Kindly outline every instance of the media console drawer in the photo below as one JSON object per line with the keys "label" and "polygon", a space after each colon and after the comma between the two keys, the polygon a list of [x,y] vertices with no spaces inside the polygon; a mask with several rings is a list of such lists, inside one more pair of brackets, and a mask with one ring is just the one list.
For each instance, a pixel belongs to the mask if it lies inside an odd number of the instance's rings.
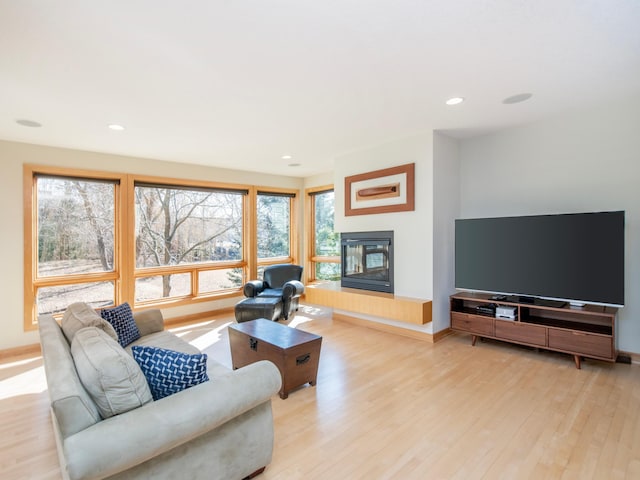
{"label": "media console drawer", "polygon": [[459,312],[451,312],[451,324],[452,328],[480,335],[494,336],[494,318],[468,314]]}
{"label": "media console drawer", "polygon": [[590,356],[592,355],[609,359],[613,359],[613,338],[605,335],[600,335],[583,332],[549,328],[548,337],[549,335],[549,347],[557,349],[579,353]]}
{"label": "media console drawer", "polygon": [[495,334],[496,338],[505,339],[523,343],[542,346],[546,346],[546,328],[517,321],[506,321],[496,319],[495,324]]}

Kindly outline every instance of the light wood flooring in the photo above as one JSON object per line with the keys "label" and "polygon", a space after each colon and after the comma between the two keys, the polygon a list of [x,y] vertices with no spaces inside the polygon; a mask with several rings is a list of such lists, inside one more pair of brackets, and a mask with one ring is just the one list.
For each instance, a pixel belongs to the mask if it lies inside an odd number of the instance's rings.
{"label": "light wood flooring", "polygon": [[[534,350],[492,341],[479,342],[472,348],[469,335],[451,335],[435,345],[334,320],[321,309],[305,306],[288,324],[323,336],[317,387],[305,386],[291,393],[285,401],[274,395],[275,447],[273,460],[259,480],[325,479],[640,479],[640,366],[584,360],[582,370],[576,370],[571,356]],[[0,479],[60,479],[60,474],[48,407],[48,400],[41,358],[11,358],[0,363]],[[231,316],[222,316],[206,322],[176,327],[174,331],[229,367],[231,363],[226,328],[232,320]]]}

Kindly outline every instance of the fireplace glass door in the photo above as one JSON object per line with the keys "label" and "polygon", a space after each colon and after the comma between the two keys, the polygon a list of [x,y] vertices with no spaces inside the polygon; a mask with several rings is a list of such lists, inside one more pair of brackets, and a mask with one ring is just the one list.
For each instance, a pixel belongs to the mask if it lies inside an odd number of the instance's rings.
{"label": "fireplace glass door", "polygon": [[351,234],[352,238],[343,233],[342,238],[342,286],[393,293],[393,257],[392,238],[370,238],[357,238],[361,235]]}

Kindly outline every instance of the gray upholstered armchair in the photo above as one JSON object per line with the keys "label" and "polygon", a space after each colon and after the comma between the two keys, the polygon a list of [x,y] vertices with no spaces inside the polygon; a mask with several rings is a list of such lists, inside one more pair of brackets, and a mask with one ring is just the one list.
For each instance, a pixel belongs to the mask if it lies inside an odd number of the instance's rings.
{"label": "gray upholstered armchair", "polygon": [[291,312],[298,311],[299,303],[299,298],[304,292],[304,286],[301,282],[303,267],[298,265],[290,264],[279,264],[269,266],[264,269],[263,280],[253,280],[248,282],[244,285],[243,292],[246,297],[263,297],[280,298],[282,301],[282,316],[287,320]]}

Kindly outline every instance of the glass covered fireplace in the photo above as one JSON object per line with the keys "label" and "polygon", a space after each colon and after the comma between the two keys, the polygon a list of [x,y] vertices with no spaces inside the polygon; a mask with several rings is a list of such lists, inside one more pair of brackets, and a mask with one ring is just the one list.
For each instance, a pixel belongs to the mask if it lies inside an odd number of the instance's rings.
{"label": "glass covered fireplace", "polygon": [[393,231],[376,231],[374,232],[354,232],[341,234],[341,286],[376,291],[394,293],[393,270]]}

